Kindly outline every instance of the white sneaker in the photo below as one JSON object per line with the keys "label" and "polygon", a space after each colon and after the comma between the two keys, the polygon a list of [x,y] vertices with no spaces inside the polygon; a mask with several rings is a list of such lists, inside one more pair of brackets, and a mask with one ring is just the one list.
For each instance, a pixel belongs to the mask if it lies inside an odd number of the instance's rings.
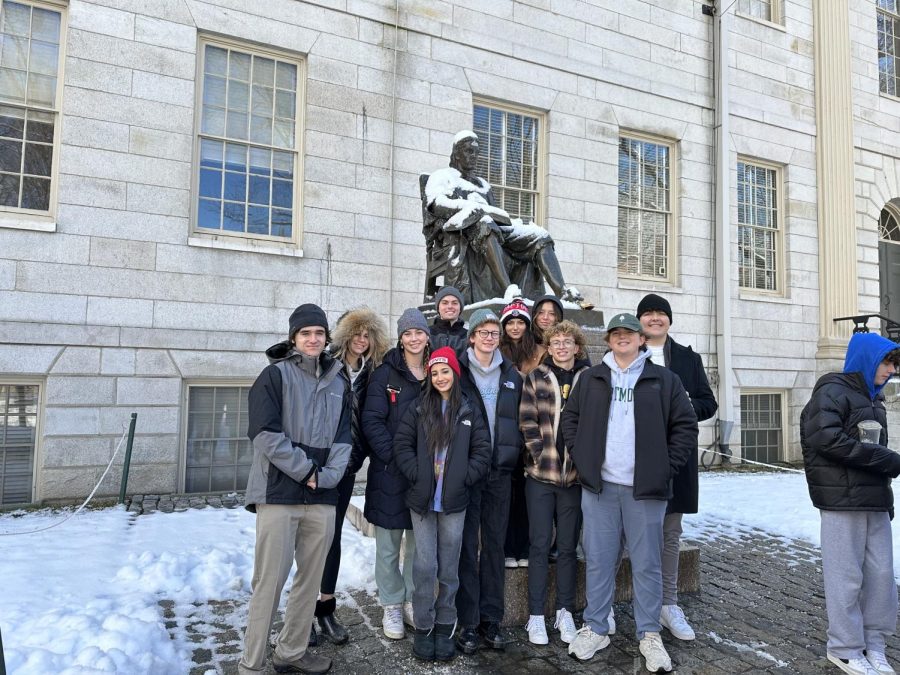
{"label": "white sneaker", "polygon": [[827,659],[843,671],[851,675],[878,675],[878,672],[866,658],[842,659],[827,652]]}
{"label": "white sneaker", "polygon": [[614,635],[616,632],[616,623],[614,615],[614,608],[611,606],[607,619],[608,619],[608,635]]}
{"label": "white sneaker", "polygon": [[865,650],[864,653],[866,659],[874,670],[881,675],[896,675],[896,671],[891,666],[887,660],[885,654],[882,652]]}
{"label": "white sneaker", "polygon": [[388,638],[397,640],[404,639],[406,634],[404,625],[403,612],[403,607],[400,603],[393,605],[388,605],[383,608],[383,615],[382,626],[384,634]]}
{"label": "white sneaker", "polygon": [[585,624],[582,628],[577,631],[575,639],[570,643],[567,651],[569,655],[573,655],[580,660],[588,660],[594,657],[597,652],[609,646],[610,640],[607,635],[599,635],[593,632],[589,625]]}
{"label": "white sneaker", "polygon": [[660,616],[660,622],[675,638],[686,641],[690,641],[696,638],[694,630],[688,623],[682,610],[678,605],[663,605]]}
{"label": "white sneaker", "polygon": [[505,560],[505,568],[514,568],[518,567],[518,564],[515,558],[511,557],[506,557]]}
{"label": "white sneaker", "polygon": [[549,640],[543,615],[530,615],[529,619],[525,627],[528,633],[528,638],[530,643],[538,645],[547,645]]}
{"label": "white sneaker", "polygon": [[892,667],[887,660],[884,652],[880,652],[872,650],[866,650],[863,654],[873,670],[874,670],[881,675],[896,675],[896,671]]}
{"label": "white sneaker", "polygon": [[413,606],[411,601],[407,601],[403,603],[403,620],[406,625],[414,628],[415,626],[413,610]]}
{"label": "white sneaker", "polygon": [[575,639],[577,632],[572,614],[564,608],[556,610],[556,616],[554,628],[559,630],[560,638],[564,643],[569,644]]}
{"label": "white sneaker", "polygon": [[529,566],[529,562],[527,558],[523,558],[525,559],[521,559],[517,560],[517,566],[526,568]]}
{"label": "white sneaker", "polygon": [[640,640],[639,647],[641,654],[645,657],[646,667],[649,672],[655,673],[661,670],[668,672],[672,671],[672,662],[664,646],[659,633],[655,632],[645,632],[644,638]]}

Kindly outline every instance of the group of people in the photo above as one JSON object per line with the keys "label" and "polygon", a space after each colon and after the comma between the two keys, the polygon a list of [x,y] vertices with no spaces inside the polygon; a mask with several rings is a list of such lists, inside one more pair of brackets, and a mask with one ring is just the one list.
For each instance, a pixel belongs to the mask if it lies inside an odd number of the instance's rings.
{"label": "group of people", "polygon": [[[612,605],[618,568],[626,551],[632,567],[634,620],[639,648],[650,673],[674,669],[661,638],[662,627],[680,641],[696,637],[678,603],[677,584],[682,515],[698,511],[698,422],[712,417],[718,408],[699,355],[668,336],[674,318],[668,300],[654,293],[643,297],[634,313],[613,314],[606,326],[607,353],[591,366],[582,329],[564,317],[564,304],[555,295],[511,302],[500,314],[479,307],[463,322],[464,297],[456,288],[444,286],[434,298],[438,317],[430,324],[418,309],[406,309],[397,322],[397,344],[389,349],[387,324],[368,307],[346,311],[331,332],[323,309],[303,304],[290,315],[288,340],[267,350],[270,362],[249,393],[249,435],[255,448],[245,503],[257,516],[255,565],[240,673],[264,672],[272,620],[294,559],[298,565],[271,660],[277,672],[326,673],[332,660],[308,649],[323,638],[342,645],[350,636],[336,618],[334,593],[341,557],[340,531],[356,475],[368,457],[364,515],[375,529],[375,575],[385,637],[402,640],[411,627],[415,657],[444,662],[484,646],[503,650],[510,640],[502,628],[506,566],[528,567],[528,640],[537,646],[550,644],[545,613],[550,560],[556,560],[555,605],[549,616],[571,656],[587,661],[609,645],[616,626]],[[900,474],[900,457],[886,449],[886,432],[874,443],[862,443],[853,424],[873,417],[886,427],[878,393],[900,360],[897,346],[885,340],[848,362],[845,379],[818,385],[803,420],[803,444],[813,501],[823,514],[823,553],[829,621],[829,658],[847,673],[893,673],[884,656],[884,640],[896,624],[897,599],[889,560],[874,586],[870,548],[875,540],[880,567],[890,555],[890,525],[884,512],[890,511],[890,477]],[[586,604],[580,629],[574,621],[579,546],[586,564]],[[826,523],[834,551],[826,556]],[[852,423],[840,418],[852,407]]]}

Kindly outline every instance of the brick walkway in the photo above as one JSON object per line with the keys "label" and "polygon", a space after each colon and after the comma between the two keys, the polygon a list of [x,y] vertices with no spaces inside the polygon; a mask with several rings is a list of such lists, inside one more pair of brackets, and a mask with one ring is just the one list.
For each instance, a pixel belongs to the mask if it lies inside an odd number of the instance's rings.
{"label": "brick walkway", "polygon": [[[781,673],[838,673],[826,660],[824,644],[825,618],[819,552],[809,544],[772,537],[764,532],[747,530],[720,536],[713,528],[699,532],[693,542],[701,548],[701,593],[680,600],[699,637],[692,643],[679,642],[663,630],[663,638],[681,674]],[[551,632],[551,644],[542,648],[528,644],[524,629],[510,629],[516,640],[505,652],[482,650],[472,657],[460,656],[449,666],[423,665],[411,656],[411,638],[401,641],[386,640],[379,631],[381,611],[374,598],[364,593],[353,593],[351,606],[339,606],[338,616],[351,632],[351,642],[339,648],[326,643],[317,650],[334,658],[334,672],[371,675],[405,673],[552,673],[557,672],[646,673],[633,636],[634,627],[630,605],[616,605],[618,629],[610,647],[585,664],[568,657],[557,633]],[[196,637],[193,675],[212,671],[228,674],[236,673],[241,637],[232,626],[241,625],[246,607],[226,602],[196,607],[196,618],[186,618],[188,632]],[[900,665],[900,642],[893,638],[888,645],[888,659]]]}

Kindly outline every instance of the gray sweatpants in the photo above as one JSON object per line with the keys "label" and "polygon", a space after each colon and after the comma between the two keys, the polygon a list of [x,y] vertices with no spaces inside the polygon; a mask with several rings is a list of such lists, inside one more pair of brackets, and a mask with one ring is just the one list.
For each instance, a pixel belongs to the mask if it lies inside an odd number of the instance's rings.
{"label": "gray sweatpants", "polygon": [[891,527],[888,512],[854,511],[821,511],[821,547],[828,628],[827,652],[841,659],[861,658],[863,650],[884,652],[886,636],[895,633],[897,622],[898,598],[893,569]]}
{"label": "gray sweatpants", "polygon": [[663,546],[661,566],[662,570],[663,594],[663,605],[678,605],[678,596],[677,592],[678,582],[680,539],[683,531],[682,526],[682,513],[670,513],[665,515],[663,527]]}
{"label": "gray sweatpants", "polygon": [[646,632],[660,632],[659,620],[662,603],[662,579],[661,568],[662,532],[667,502],[655,500],[634,500],[632,488],[603,481],[601,493],[593,493],[583,489],[581,500],[584,525],[583,543],[586,559],[586,607],[584,611],[584,620],[596,634],[608,634],[608,616],[613,601],[616,573],[623,533],[629,550],[633,580],[633,606],[637,637],[641,640]]}
{"label": "gray sweatpants", "polygon": [[[379,601],[382,606],[396,605],[412,601],[414,585],[413,580],[413,561],[415,557],[415,539],[413,530],[389,529],[375,526],[376,553],[374,574],[379,596]],[[400,562],[401,546],[403,550],[403,567],[401,572]]]}

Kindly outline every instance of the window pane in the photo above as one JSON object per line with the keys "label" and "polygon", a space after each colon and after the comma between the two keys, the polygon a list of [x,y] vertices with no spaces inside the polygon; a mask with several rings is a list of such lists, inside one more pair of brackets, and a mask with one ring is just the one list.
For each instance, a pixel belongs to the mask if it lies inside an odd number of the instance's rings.
{"label": "window pane", "polygon": [[50,186],[50,180],[46,179],[27,177],[22,178],[22,208],[41,210],[49,210]]}
{"label": "window pane", "polygon": [[31,141],[35,141],[47,143],[52,143],[54,135],[54,114],[34,111],[29,111],[28,115],[27,132],[27,139]]}
{"label": "window pane", "polygon": [[0,66],[24,71],[27,67],[28,51],[28,42],[27,38],[20,38],[13,36],[0,34],[0,62]]}
{"label": "window pane", "polygon": [[225,132],[225,111],[222,109],[205,106],[203,107],[201,128],[203,133],[216,136],[224,136]]}
{"label": "window pane", "polygon": [[249,81],[250,65],[251,55],[238,52],[232,51],[229,54],[229,77],[245,81]]}
{"label": "window pane", "polygon": [[227,73],[227,50],[215,46],[207,45],[205,49],[205,73],[220,75],[224,77]]}
{"label": "window pane", "polygon": [[25,98],[26,72],[22,71],[14,70],[7,68],[0,68],[0,97],[6,100],[16,102],[24,102]]}
{"label": "window pane", "polygon": [[21,139],[23,135],[25,123],[25,117],[23,109],[4,106],[0,106],[0,137],[16,138]]}
{"label": "window pane", "polygon": [[35,7],[33,10],[31,33],[33,39],[59,44],[61,15],[57,12]]}
{"label": "window pane", "polygon": [[226,103],[226,79],[210,75],[205,75],[204,84],[203,100],[204,104],[224,108]]}
{"label": "window pane", "polygon": [[252,456],[252,449],[245,435],[247,426],[246,411],[248,388],[223,386],[219,387],[190,387],[188,407],[188,442],[185,449],[186,476],[184,489],[188,492],[227,491],[245,489]]}
{"label": "window pane", "polygon": [[219,199],[222,195],[222,172],[213,170],[201,169],[200,174],[200,183],[199,187],[201,196]]}
{"label": "window pane", "polygon": [[767,167],[738,162],[738,219],[739,275],[741,287],[759,290],[777,290],[777,229],[778,225],[777,202],[777,178],[775,170]]}
{"label": "window pane", "polygon": [[32,501],[32,489],[37,417],[38,386],[32,385],[17,385],[0,385],[0,504],[26,503]]}
{"label": "window pane", "polygon": [[271,232],[272,236],[290,237],[292,233],[292,212],[288,210],[272,209],[272,223]]}
{"label": "window pane", "polygon": [[24,173],[39,176],[45,176],[49,178],[52,161],[52,146],[32,143],[25,143],[25,152]]}
{"label": "window pane", "polygon": [[20,182],[20,177],[16,175],[0,174],[0,205],[7,206],[18,207]]}
{"label": "window pane", "polygon": [[32,39],[28,72],[45,74],[55,77],[57,71],[58,55],[58,47],[56,44],[41,42]]}
{"label": "window pane", "polygon": [[292,205],[292,195],[293,183],[290,181],[272,180],[272,206],[290,208]]}
{"label": "window pane", "polygon": [[2,3],[2,32],[13,35],[25,36],[29,36],[30,14],[30,7],[19,3],[6,1]]}
{"label": "window pane", "polygon": [[245,204],[237,204],[230,202],[224,202],[223,207],[223,218],[222,225],[224,230],[230,231],[243,232],[245,223]]}
{"label": "window pane", "polygon": [[277,65],[277,73],[276,86],[282,89],[287,89],[292,91],[296,91],[296,66],[280,62]]}
{"label": "window pane", "polygon": [[265,235],[269,234],[269,209],[257,206],[248,206],[248,232],[256,234],[261,234]]}
{"label": "window pane", "polygon": [[223,204],[219,201],[214,201],[206,199],[199,199],[198,223],[199,227],[218,230],[222,228],[221,205]]}
{"label": "window pane", "polygon": [[0,171],[4,171],[17,173],[21,173],[22,151],[22,145],[21,141],[0,139]]}
{"label": "window pane", "polygon": [[28,86],[27,103],[46,106],[53,106],[55,101],[56,87],[56,78],[43,75],[33,74],[29,74],[28,79]]}
{"label": "window pane", "polygon": [[253,62],[253,83],[268,86],[273,86],[275,79],[275,62],[271,59],[259,57],[254,57]]}
{"label": "window pane", "polygon": [[246,175],[230,172],[225,172],[224,189],[224,198],[229,200],[240,201],[245,201],[246,197]]}

